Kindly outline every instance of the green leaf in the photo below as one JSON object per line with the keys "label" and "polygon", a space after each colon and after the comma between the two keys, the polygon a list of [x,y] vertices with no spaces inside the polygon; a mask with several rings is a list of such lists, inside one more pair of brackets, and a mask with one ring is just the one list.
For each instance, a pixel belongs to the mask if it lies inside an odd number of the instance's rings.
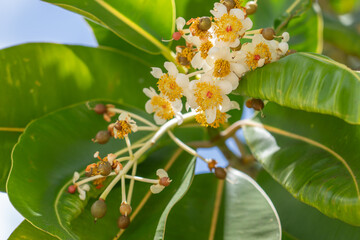
{"label": "green leaf", "polygon": [[279,214],[282,224],[283,231],[293,237],[289,239],[308,240],[318,239],[335,240],[355,240],[360,239],[360,227],[349,225],[341,221],[327,217],[314,208],[302,203],[294,198],[278,183],[271,178],[271,176],[264,171],[262,171],[257,178],[257,182],[262,186],[273,202]]}
{"label": "green leaf", "polygon": [[276,19],[274,23],[275,31],[278,33],[285,31],[286,28],[289,23],[292,19],[300,16],[311,7],[312,1],[310,0],[296,0],[291,3],[291,4],[282,14],[281,16]]}
{"label": "green leaf", "polygon": [[332,6],[333,10],[337,12],[337,14],[345,14],[350,12],[354,10],[356,4],[356,0],[345,0],[347,1],[339,0],[331,0],[329,1],[331,8]]}
{"label": "green leaf", "polygon": [[262,124],[248,123],[244,130],[246,140],[255,157],[259,160],[272,177],[280,183],[296,198],[318,209],[323,213],[331,217],[339,219],[350,224],[360,226],[360,202],[359,183],[360,167],[358,147],[360,143],[360,126],[348,124],[342,120],[334,117],[285,108],[273,103],[268,103],[264,110],[265,118],[255,117]]}
{"label": "green leaf", "polygon": [[45,1],[80,14],[104,26],[129,43],[147,52],[169,54],[167,47],[161,43],[161,39],[170,39],[174,29],[175,13],[174,0],[161,0],[145,1],[141,2],[128,0],[117,1],[113,0],[43,0]]}
{"label": "green leaf", "polygon": [[[71,184],[74,171],[83,173],[86,166],[94,161],[93,155],[95,151],[100,151],[100,156],[104,157],[108,153],[127,148],[124,141],[112,139],[108,144],[100,145],[92,142],[91,139],[98,130],[106,129],[108,123],[103,120],[101,116],[88,109],[86,104],[79,104],[47,115],[34,121],[26,128],[13,152],[13,165],[7,184],[8,193],[10,200],[16,209],[31,223],[40,228],[61,239],[109,239],[117,236],[118,230],[116,222],[119,215],[118,209],[121,202],[121,189],[117,186],[106,199],[108,210],[107,215],[95,224],[90,213],[90,207],[102,190],[98,190],[93,187],[87,194],[87,198],[84,202],[79,199],[78,194],[67,194],[67,187]],[[169,176],[173,179],[173,183],[160,194],[152,195],[149,190],[150,184],[136,183],[132,203],[133,208],[132,223],[128,229],[122,234],[127,239],[136,239],[137,234],[153,236],[158,225],[156,219],[160,218],[162,212],[168,213],[176,200],[183,195],[190,183],[195,165],[194,158],[186,153],[181,154],[172,147],[167,147],[152,153],[138,168],[138,176],[156,179],[155,171],[160,168],[169,169]],[[152,132],[141,131],[128,135],[134,145],[145,137],[152,136]],[[121,105],[117,107],[139,115],[145,118],[153,117],[139,110]],[[182,161],[174,161],[179,157]],[[95,105],[92,101],[89,105]],[[140,217],[134,218],[137,214]],[[141,157],[145,158],[147,154]]]}
{"label": "green leaf", "polygon": [[289,45],[291,49],[302,52],[310,52],[321,53],[323,48],[323,24],[324,26],[321,10],[319,5],[314,2],[311,8],[304,12],[300,17],[292,19],[289,24],[286,30],[290,33],[290,38]]}
{"label": "green leaf", "polygon": [[152,79],[150,72],[151,63],[148,63],[137,57],[117,51],[85,47],[38,43],[15,46],[0,51],[0,59],[6,59],[0,69],[0,81],[2,86],[0,90],[0,110],[2,117],[0,121],[0,159],[1,164],[0,177],[0,190],[4,192],[6,179],[10,168],[10,152],[24,127],[32,120],[54,110],[77,102],[95,98],[105,98],[130,103],[143,109],[148,98],[142,92],[143,88],[156,83],[145,79]]}
{"label": "green leaf", "polygon": [[112,48],[117,49],[128,54],[135,56],[145,62],[150,66],[158,67],[162,67],[166,59],[161,55],[156,55],[150,54],[141,50],[137,48],[120,38],[115,34],[106,28],[98,24],[91,21],[87,21],[93,31],[100,48],[105,48],[109,47]]}
{"label": "green leaf", "polygon": [[234,92],[240,94],[268,100],[284,106],[302,110],[327,114],[339,117],[352,124],[360,124],[360,105],[358,104],[360,100],[360,74],[353,71],[342,64],[336,62],[331,59],[321,55],[308,53],[296,53],[283,58],[278,61],[257,69],[246,74],[240,82],[238,87]]}
{"label": "green leaf", "polygon": [[25,240],[40,240],[38,239],[47,240],[54,240],[58,239],[39,229],[35,227],[30,223],[26,220],[24,220],[15,230],[11,235],[8,240],[20,240],[18,239]]}
{"label": "green leaf", "polygon": [[189,191],[169,215],[166,234],[166,239],[183,239],[178,236],[185,236],[188,240],[197,239],[254,239],[258,240],[265,239],[281,239],[281,228],[278,216],[271,202],[261,188],[249,176],[229,167],[227,177],[228,181],[218,181],[213,174],[209,174],[197,175]]}
{"label": "green leaf", "polygon": [[328,42],[334,45],[346,53],[360,57],[360,44],[358,44],[360,40],[360,32],[353,26],[347,26],[343,25],[340,21],[328,15],[324,15],[324,39]]}

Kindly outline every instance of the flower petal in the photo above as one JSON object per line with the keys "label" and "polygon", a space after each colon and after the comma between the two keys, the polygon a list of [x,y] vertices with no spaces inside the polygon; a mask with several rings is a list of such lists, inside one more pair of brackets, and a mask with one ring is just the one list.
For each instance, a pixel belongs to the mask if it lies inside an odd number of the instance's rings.
{"label": "flower petal", "polygon": [[176,19],[176,23],[175,21],[177,28],[177,30],[180,31],[182,30],[186,23],[185,19],[181,17],[179,17]]}
{"label": "flower petal", "polygon": [[163,74],[162,70],[161,69],[156,67],[152,67],[152,71],[150,73],[156,78],[160,78]]}
{"label": "flower petal", "polygon": [[168,176],[167,172],[163,169],[158,169],[156,172],[156,174],[159,178],[168,177]]}
{"label": "flower petal", "polygon": [[171,75],[175,77],[177,76],[178,72],[178,71],[174,63],[170,62],[166,62],[165,61],[164,66],[167,70],[170,76]]}
{"label": "flower petal", "polygon": [[150,189],[153,194],[156,194],[161,192],[161,191],[166,187],[159,184],[157,184],[155,185],[150,186]]}
{"label": "flower petal", "polygon": [[205,110],[205,114],[207,121],[207,123],[210,124],[214,122],[216,118],[216,109],[215,107],[211,109],[207,109]]}

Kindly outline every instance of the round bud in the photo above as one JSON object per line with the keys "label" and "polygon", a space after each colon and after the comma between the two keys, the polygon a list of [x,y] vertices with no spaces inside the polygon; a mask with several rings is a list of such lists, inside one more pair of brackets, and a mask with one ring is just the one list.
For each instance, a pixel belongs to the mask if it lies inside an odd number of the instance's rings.
{"label": "round bud", "polygon": [[222,4],[226,6],[228,11],[229,11],[234,8],[236,4],[235,4],[234,0],[223,0],[222,3]]}
{"label": "round bud", "polygon": [[71,185],[69,186],[67,191],[71,194],[74,194],[77,188],[77,186],[75,185]]}
{"label": "round bud", "polygon": [[129,216],[131,214],[132,210],[131,206],[129,204],[125,203],[121,203],[120,210],[121,215]]}
{"label": "round bud", "polygon": [[211,23],[212,23],[210,18],[208,17],[201,17],[199,21],[199,22],[198,26],[200,30],[205,31],[206,31],[211,28]]}
{"label": "round bud", "polygon": [[252,100],[254,99],[248,99],[246,102],[246,107],[251,108],[252,108]]}
{"label": "round bud", "polygon": [[95,138],[96,142],[98,142],[100,144],[104,144],[108,142],[111,137],[111,135],[109,131],[105,130],[102,130],[97,133]]}
{"label": "round bud", "polygon": [[125,229],[129,226],[130,222],[130,218],[127,216],[124,215],[120,216],[117,223],[119,228],[121,229]]}
{"label": "round bud", "polygon": [[123,129],[123,125],[118,121],[117,121],[114,126],[117,130],[121,131]]}
{"label": "round bud", "polygon": [[107,209],[107,207],[105,201],[102,199],[98,199],[100,200],[95,201],[91,207],[91,213],[94,218],[101,218],[105,216]]}
{"label": "round bud", "polygon": [[261,33],[263,37],[267,40],[273,40],[275,35],[275,30],[272,28],[265,28],[263,29],[262,29]]}
{"label": "round bud", "polygon": [[181,65],[186,66],[190,64],[190,63],[186,57],[180,56],[179,58],[178,56],[178,61],[180,64]]}
{"label": "round bud", "polygon": [[182,34],[179,32],[174,32],[172,36],[173,39],[175,40],[179,40],[181,38]]}
{"label": "round bud", "polygon": [[252,108],[257,111],[259,111],[263,109],[264,107],[264,102],[260,99],[252,99]]}
{"label": "round bud", "polygon": [[94,111],[98,114],[103,114],[107,112],[107,107],[103,104],[98,104],[94,107]]}
{"label": "round bud", "polygon": [[240,42],[239,45],[237,47],[233,48],[230,49],[233,51],[240,51],[242,46]]}
{"label": "round bud", "polygon": [[112,169],[112,167],[110,163],[108,162],[100,162],[98,168],[99,173],[103,176],[107,176],[111,173]]}
{"label": "round bud", "polygon": [[246,14],[249,15],[250,15],[255,13],[257,9],[257,5],[256,2],[253,1],[249,1],[245,6],[246,10]]}
{"label": "round bud", "polygon": [[162,177],[161,179],[160,177],[159,184],[166,187],[170,185],[171,181],[170,181],[169,177]]}
{"label": "round bud", "polygon": [[215,176],[220,179],[225,179],[226,177],[226,173],[225,169],[220,167],[216,167],[215,170]]}

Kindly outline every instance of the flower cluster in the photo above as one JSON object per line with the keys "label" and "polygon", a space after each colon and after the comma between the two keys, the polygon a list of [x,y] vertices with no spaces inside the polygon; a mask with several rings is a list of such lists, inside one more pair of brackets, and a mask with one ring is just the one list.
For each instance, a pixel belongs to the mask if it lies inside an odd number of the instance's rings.
{"label": "flower cluster", "polygon": [[[248,15],[256,10],[256,1],[243,7],[240,0],[224,0],[220,3],[216,3],[211,11],[212,17],[200,17],[187,21],[181,17],[176,20],[177,30],[173,35],[173,40],[185,39],[185,46],[177,46],[177,59],[178,66],[170,62],[164,62],[165,73],[159,68],[153,67],[151,73],[157,80],[158,94],[154,88],[145,88],[144,93],[151,99],[146,103],[145,108],[148,113],[154,113],[154,118],[157,124],[161,125],[168,120],[180,115],[183,108],[182,98],[186,97],[186,110],[197,111],[196,121],[205,126],[217,127],[226,122],[230,115],[226,113],[232,109],[239,109],[240,107],[238,103],[229,99],[228,95],[237,88],[242,77],[246,72],[251,71],[264,65],[278,60],[288,52],[289,33],[285,32],[280,36],[275,36],[275,31],[271,28],[251,30],[253,24]],[[193,69],[191,73],[180,73],[178,69]]]}

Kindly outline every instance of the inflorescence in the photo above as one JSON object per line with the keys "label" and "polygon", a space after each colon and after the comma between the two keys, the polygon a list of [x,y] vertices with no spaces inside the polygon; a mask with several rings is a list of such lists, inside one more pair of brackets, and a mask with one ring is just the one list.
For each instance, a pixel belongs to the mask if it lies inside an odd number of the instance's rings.
{"label": "inflorescence", "polygon": [[[165,73],[159,68],[152,68],[151,74],[157,79],[158,92],[153,88],[144,88],[144,92],[149,98],[145,105],[146,113],[154,113],[154,120],[159,127],[139,115],[117,108],[113,105],[98,104],[92,108],[88,107],[98,114],[103,115],[105,120],[110,123],[107,130],[99,131],[93,141],[103,145],[113,138],[125,141],[127,147],[101,158],[99,151],[94,154],[95,162],[87,166],[84,173],[85,177],[80,180],[80,173],[74,172],[73,183],[68,188],[69,194],[78,191],[81,200],[86,200],[86,192],[90,190],[89,182],[93,183],[96,188],[101,189],[104,185],[104,181],[109,177],[114,177],[91,208],[91,212],[95,220],[104,217],[107,211],[106,198],[115,185],[121,180],[122,200],[119,207],[120,215],[118,222],[119,228],[126,229],[130,223],[130,215],[132,211],[131,201],[135,180],[151,184],[149,190],[155,194],[160,193],[165,187],[169,186],[172,181],[164,169],[159,169],[153,174],[158,176],[153,179],[149,179],[136,176],[137,162],[142,155],[155,144],[162,135],[167,134],[182,149],[206,162],[210,170],[220,179],[226,179],[226,169],[217,166],[216,160],[203,157],[176,137],[171,130],[177,125],[181,125],[185,120],[194,119],[203,126],[216,128],[227,121],[230,116],[227,111],[240,108],[238,103],[229,99],[228,95],[237,88],[240,80],[245,73],[275,61],[288,53],[288,46],[289,34],[285,32],[280,36],[276,36],[274,30],[270,28],[251,30],[253,24],[248,16],[256,12],[258,2],[252,1],[243,6],[240,0],[223,0],[219,3],[215,3],[211,11],[212,17],[197,17],[187,21],[181,17],[176,20],[177,31],[173,35],[173,40],[179,40],[183,38],[186,42],[185,46],[176,46],[176,59],[178,66],[171,62],[164,62]],[[261,99],[249,99],[246,103],[247,107],[260,111],[265,107]],[[130,141],[129,135],[141,131],[152,132],[147,136],[134,143]],[[184,96],[185,107],[188,113],[182,114]],[[117,121],[111,123],[113,116],[119,114]],[[127,178],[130,182],[127,193],[125,183]],[[189,69],[196,69],[189,73],[184,73]]]}

